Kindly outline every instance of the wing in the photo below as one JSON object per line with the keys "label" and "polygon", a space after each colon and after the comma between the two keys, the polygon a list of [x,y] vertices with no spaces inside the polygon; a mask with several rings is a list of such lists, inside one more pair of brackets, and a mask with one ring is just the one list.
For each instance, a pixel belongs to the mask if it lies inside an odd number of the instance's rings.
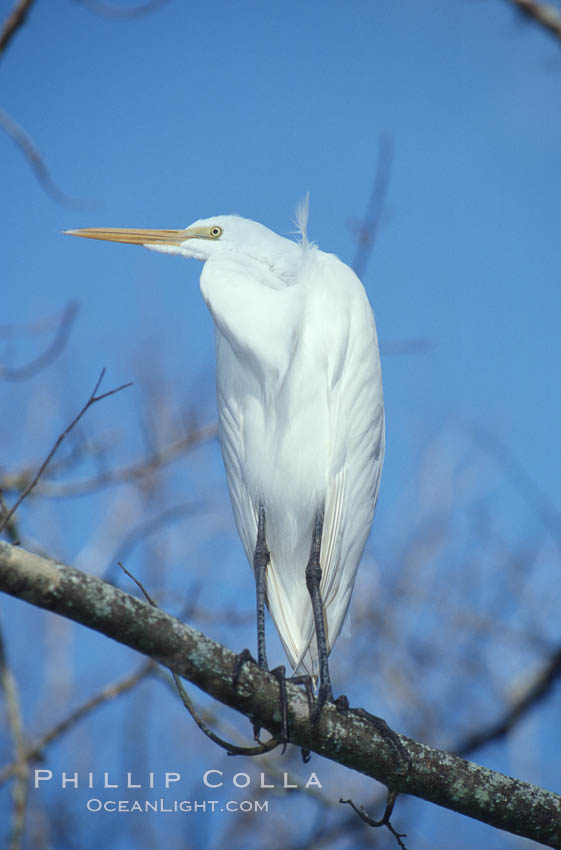
{"label": "wing", "polygon": [[231,390],[237,379],[235,364],[227,341],[217,330],[216,335],[217,376],[217,400],[218,404],[220,441],[230,496],[237,528],[248,559],[251,565],[257,537],[257,505],[253,505],[246,483],[244,467],[243,415],[236,393]]}
{"label": "wing", "polygon": [[214,321],[216,336],[217,388],[220,440],[235,520],[248,560],[252,564],[257,532],[258,495],[248,485],[247,422],[263,416],[252,405],[255,399],[262,399],[268,395],[268,387],[275,384],[288,368],[292,338],[296,332],[298,321],[298,305],[294,290],[278,277],[272,269],[248,257],[233,253],[212,258],[205,263],[200,281],[201,292]]}
{"label": "wing", "polygon": [[[385,431],[382,380],[377,337],[373,314],[363,287],[350,268],[331,255],[323,255],[321,282],[322,288],[334,291],[332,296],[338,307],[337,320],[332,323],[327,371],[330,419],[329,424],[330,455],[321,552],[322,579],[321,592],[324,605],[328,646],[331,650],[342,628],[348,609],[359,563],[373,519],[379,488],[385,448]],[[296,663],[313,674],[318,668],[312,612],[307,618],[305,637]]]}
{"label": "wing", "polygon": [[[304,650],[308,647],[313,630],[312,610],[305,582],[305,568],[309,554],[314,512],[311,507],[305,531],[294,532],[295,523],[285,497],[281,509],[266,514],[266,534],[271,556],[266,575],[266,601],[283,646],[293,668],[297,667]],[[250,460],[247,443],[247,419],[252,417],[247,410],[247,398],[245,394],[250,376],[242,369],[227,340],[217,331],[216,337],[217,357],[217,390],[220,431],[220,440],[232,506],[237,529],[248,560],[252,569],[254,552],[257,536],[257,522],[259,502],[256,489],[248,485]],[[289,536],[299,541],[298,552],[290,544],[287,551],[283,545]],[[292,534],[287,533],[287,526],[292,526]],[[236,388],[243,383],[243,392]]]}
{"label": "wing", "polygon": [[260,311],[241,313],[232,293],[243,286],[253,302],[251,271],[228,268],[229,285],[213,288],[214,277],[204,272],[200,285],[215,322],[217,345],[217,388],[221,444],[236,525],[251,565],[257,532],[257,513],[260,497],[267,505],[266,534],[271,556],[266,578],[268,606],[293,668],[317,673],[315,634],[312,611],[305,583],[305,568],[309,555],[315,511],[324,506],[321,591],[325,609],[328,645],[331,650],[345,620],[358,565],[373,517],[384,453],[384,425],[381,377],[374,319],[364,289],[352,271],[335,257],[312,250],[296,286],[259,293]]}

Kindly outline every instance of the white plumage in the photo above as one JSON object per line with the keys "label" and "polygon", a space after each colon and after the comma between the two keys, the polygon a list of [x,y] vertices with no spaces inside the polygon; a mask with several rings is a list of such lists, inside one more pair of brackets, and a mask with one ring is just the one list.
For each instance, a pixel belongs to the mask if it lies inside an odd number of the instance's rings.
{"label": "white plumage", "polygon": [[384,455],[384,416],[381,371],[374,318],[365,291],[353,271],[336,257],[307,242],[304,210],[298,217],[302,238],[299,244],[274,233],[262,225],[236,216],[220,216],[196,222],[184,230],[166,231],[88,229],[74,234],[142,244],[155,250],[185,255],[206,261],[201,275],[201,290],[216,326],[217,394],[221,444],[236,524],[250,564],[256,547],[258,506],[263,504],[270,561],[266,571],[266,601],[293,669],[317,675],[317,652],[313,614],[305,578],[316,512],[323,507],[324,519],[321,549],[321,589],[328,651],[332,649],[347,613],[356,573],[374,514]]}
{"label": "white plumage", "polygon": [[[251,564],[257,535],[257,510],[261,499],[267,516],[266,537],[271,559],[266,575],[268,605],[292,667],[315,675],[317,653],[311,603],[304,580],[316,510],[325,504],[321,560],[322,571],[321,592],[325,609],[328,649],[332,647],[343,625],[360,559],[373,518],[384,454],[384,418],[381,373],[373,315],[362,285],[351,269],[336,258],[303,241],[299,246],[249,221],[221,217],[197,224],[218,223],[226,235],[237,234],[241,251],[216,252],[204,265],[200,288],[216,325],[217,391],[221,443],[236,525]],[[243,236],[259,236],[259,249],[249,247],[254,240]]]}

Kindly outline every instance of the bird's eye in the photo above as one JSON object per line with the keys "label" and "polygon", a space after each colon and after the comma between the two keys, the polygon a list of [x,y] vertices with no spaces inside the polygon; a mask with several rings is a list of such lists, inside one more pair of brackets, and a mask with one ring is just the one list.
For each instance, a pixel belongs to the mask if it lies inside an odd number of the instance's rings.
{"label": "bird's eye", "polygon": [[221,236],[222,232],[222,228],[218,226],[215,226],[210,229],[210,236],[213,238],[217,238]]}

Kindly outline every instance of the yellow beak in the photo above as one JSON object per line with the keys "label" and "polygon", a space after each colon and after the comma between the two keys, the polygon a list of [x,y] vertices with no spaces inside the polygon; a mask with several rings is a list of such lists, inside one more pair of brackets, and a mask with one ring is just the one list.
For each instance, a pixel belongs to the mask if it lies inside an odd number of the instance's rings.
{"label": "yellow beak", "polygon": [[192,238],[196,235],[186,229],[174,230],[141,229],[121,228],[86,228],[63,231],[67,234],[87,238],[124,243],[139,245],[155,244],[170,245],[179,245],[187,239]]}

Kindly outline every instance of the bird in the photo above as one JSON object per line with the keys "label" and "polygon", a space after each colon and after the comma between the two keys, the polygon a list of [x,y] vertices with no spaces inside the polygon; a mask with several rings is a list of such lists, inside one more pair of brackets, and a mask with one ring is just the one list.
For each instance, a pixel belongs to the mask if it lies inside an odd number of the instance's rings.
{"label": "bird", "polygon": [[333,697],[328,658],[346,618],[357,572],[375,512],[385,451],[385,420],[381,368],[375,320],[365,289],[352,269],[332,253],[323,252],[307,235],[309,198],[297,207],[295,239],[282,236],[260,223],[232,214],[197,220],[184,229],[89,228],[64,231],[70,235],[144,246],[149,249],[203,261],[199,287],[215,325],[216,385],[220,443],[236,526],[256,581],[258,665],[268,670],[265,640],[265,604],[271,614],[295,677],[304,676],[313,682],[318,710]]}

